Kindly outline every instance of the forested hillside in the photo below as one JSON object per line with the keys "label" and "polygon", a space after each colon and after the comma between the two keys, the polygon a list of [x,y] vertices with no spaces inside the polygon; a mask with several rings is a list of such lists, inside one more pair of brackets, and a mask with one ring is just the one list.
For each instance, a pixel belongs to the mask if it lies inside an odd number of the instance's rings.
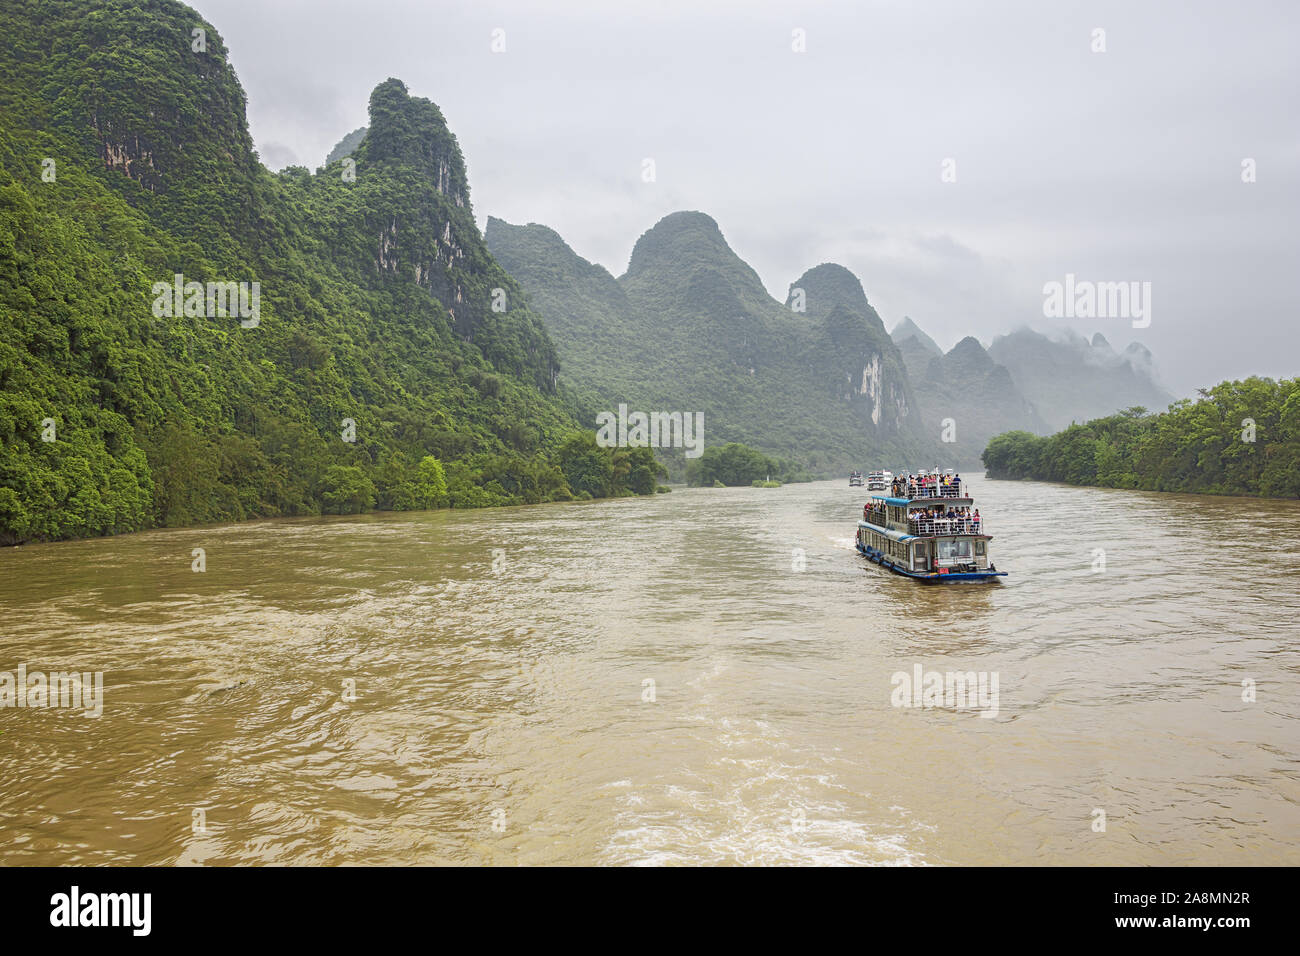
{"label": "forested hillside", "polygon": [[527,289],[553,336],[564,367],[563,382],[581,396],[584,412],[626,401],[634,407],[704,410],[711,442],[742,442],[769,454],[797,459],[816,474],[835,474],[851,468],[920,467],[917,462],[972,466],[991,437],[1009,429],[1046,433],[1063,418],[1065,423],[1135,404],[1164,405],[1172,398],[1155,383],[1150,353],[1136,343],[1118,356],[1099,334],[1092,342],[1067,332],[1060,341],[1026,329],[998,338],[990,350],[968,335],[946,353],[908,317],[889,334],[856,276],[843,266],[823,262],[792,282],[784,304],[773,302],[753,269],[730,248],[716,222],[700,212],[677,212],[666,217],[638,240],[626,273],[618,278],[576,254],[555,231],[539,224],[517,226],[489,217],[486,235],[490,250]]}
{"label": "forested hillside", "polygon": [[915,337],[905,340],[904,355],[910,354],[909,368],[922,364],[911,376],[920,417],[926,425],[950,440],[953,458],[959,463],[974,462],[991,437],[1007,430],[1017,429],[1040,433],[1047,430],[1046,425],[1017,389],[1006,368],[994,362],[988,353],[974,337],[968,336],[956,344],[948,353],[931,356],[921,364]]}
{"label": "forested hillside", "polygon": [[[634,472],[653,491],[652,456],[565,443],[577,426],[572,400],[556,389],[556,349],[521,289],[492,259],[473,220],[463,157],[437,106],[390,79],[374,89],[365,137],[349,136],[351,155],[315,173],[296,167],[274,175],[259,164],[247,131],[244,96],[217,30],[188,7],[166,0],[12,0],[0,7],[0,363],[0,542],[9,543],[271,515],[527,502],[626,492]],[[244,283],[256,314],[205,292],[158,296],[179,274],[181,283]]]}
{"label": "forested hillside", "polygon": [[1015,431],[995,437],[982,456],[990,478],[1051,480],[1074,484],[1178,492],[1289,497],[1300,497],[1300,379],[1282,380],[1252,377],[1243,381],[1226,382],[1203,392],[1200,399],[1175,402],[1166,413],[1153,414],[1140,407],[1070,428],[1047,438]]}
{"label": "forested hillside", "polygon": [[634,408],[703,412],[709,445],[740,441],[777,457],[794,459],[813,472],[827,474],[933,456],[938,450],[938,433],[924,435],[916,419],[902,359],[856,279],[848,270],[830,263],[814,268],[793,285],[785,305],[772,298],[752,268],[731,249],[713,218],[698,212],[678,212],[667,216],[637,240],[626,273],[619,278],[581,258],[552,229],[536,224],[518,226],[490,218],[486,234],[490,250],[528,290],[556,341],[565,370],[563,381],[583,396],[584,407],[611,407],[622,401]]}

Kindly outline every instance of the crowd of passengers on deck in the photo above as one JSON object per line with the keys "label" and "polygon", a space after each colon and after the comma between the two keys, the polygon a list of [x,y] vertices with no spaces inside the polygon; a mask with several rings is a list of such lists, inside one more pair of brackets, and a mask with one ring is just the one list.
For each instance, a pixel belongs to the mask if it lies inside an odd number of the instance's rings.
{"label": "crowd of passengers on deck", "polygon": [[960,475],[950,475],[930,474],[928,475],[918,475],[898,476],[893,479],[892,492],[894,497],[918,498],[923,497],[962,497]]}
{"label": "crowd of passengers on deck", "polygon": [[[925,509],[916,509],[909,512],[909,530],[914,534],[926,536],[982,533],[982,522],[979,510],[967,507],[944,509],[940,507]],[[864,505],[863,520],[881,527],[885,527],[886,515],[884,505]]]}
{"label": "crowd of passengers on deck", "polygon": [[916,510],[909,513],[909,526],[913,533],[924,535],[961,534],[981,534],[981,521],[979,510],[963,507],[945,511],[941,509]]}

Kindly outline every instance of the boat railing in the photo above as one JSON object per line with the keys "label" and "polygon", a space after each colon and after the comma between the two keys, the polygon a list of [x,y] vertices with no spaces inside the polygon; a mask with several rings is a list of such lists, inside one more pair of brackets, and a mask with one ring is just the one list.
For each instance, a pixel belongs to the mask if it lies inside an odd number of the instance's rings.
{"label": "boat railing", "polygon": [[945,484],[926,484],[911,482],[906,483],[906,496],[911,499],[940,498],[961,498],[965,496],[963,490],[964,483],[960,481],[955,481]]}
{"label": "boat railing", "polygon": [[933,536],[971,534],[983,534],[982,519],[966,518],[910,518],[908,522],[909,532],[915,535],[928,537]]}

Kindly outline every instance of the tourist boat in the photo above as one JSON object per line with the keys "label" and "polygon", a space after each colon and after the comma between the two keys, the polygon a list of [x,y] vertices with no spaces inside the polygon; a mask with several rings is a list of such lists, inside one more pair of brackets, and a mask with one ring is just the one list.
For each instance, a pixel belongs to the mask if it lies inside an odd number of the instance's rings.
{"label": "tourist boat", "polygon": [[849,487],[863,487],[864,483],[863,474],[859,471],[855,471],[850,474],[849,481]]}
{"label": "tourist boat", "polygon": [[1007,572],[997,570],[990,557],[989,541],[982,518],[977,516],[967,488],[961,478],[936,472],[929,475],[900,476],[891,483],[889,496],[874,495],[864,507],[856,538],[856,548],[868,559],[899,574],[931,583],[979,582],[1006,576]]}
{"label": "tourist boat", "polygon": [[888,471],[873,471],[867,475],[866,487],[868,491],[889,491],[893,477],[892,473]]}

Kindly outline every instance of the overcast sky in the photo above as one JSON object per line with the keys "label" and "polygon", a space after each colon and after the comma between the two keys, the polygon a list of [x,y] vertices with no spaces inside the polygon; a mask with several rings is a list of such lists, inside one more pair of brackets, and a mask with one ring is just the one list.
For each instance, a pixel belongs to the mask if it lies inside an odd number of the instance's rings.
{"label": "overcast sky", "polygon": [[[390,75],[440,106],[466,155],[475,215],[550,225],[581,255],[621,275],[638,236],[670,211],[706,211],[779,300],[803,270],[826,260],[850,267],[890,329],[907,314],[946,348],[968,333],[985,342],[1020,325],[1103,333],[1118,350],[1136,339],[1151,348],[1167,385],[1180,394],[1233,376],[1300,374],[1300,246],[1295,219],[1300,208],[1300,4],[1289,2],[1043,3],[771,3],[712,0],[418,2],[404,0],[197,0],[193,4],[222,33],[248,97],[251,132],[265,164],[318,166],[343,134],[365,123],[369,92]],[[1144,330],[1121,318],[1045,319],[1043,285],[1068,273],[1082,280],[1151,282],[1151,323]],[[1254,159],[1257,182],[1242,183],[1244,159]],[[941,181],[946,159],[954,159],[955,182]],[[646,158],[655,162],[655,183],[641,178]],[[504,30],[505,52],[491,51],[496,29]],[[794,52],[794,30],[804,30],[806,51]],[[1101,28],[1106,52],[1092,52]]]}

